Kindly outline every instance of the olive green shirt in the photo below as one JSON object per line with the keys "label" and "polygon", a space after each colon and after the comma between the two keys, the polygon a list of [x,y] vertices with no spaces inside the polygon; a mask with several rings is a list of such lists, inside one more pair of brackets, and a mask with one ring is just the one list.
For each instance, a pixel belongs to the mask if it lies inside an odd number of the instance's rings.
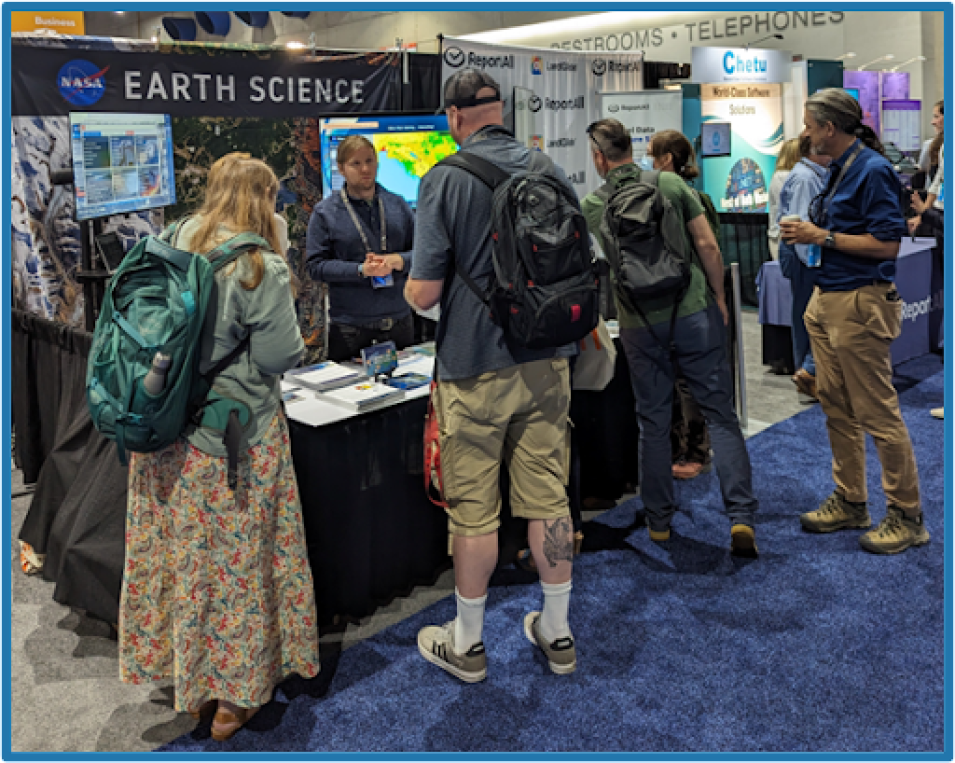
{"label": "olive green shirt", "polygon": [[[662,193],[672,204],[682,222],[685,251],[695,251],[691,240],[686,230],[686,223],[704,214],[704,209],[691,190],[678,175],[663,171],[659,176],[659,186]],[[694,257],[691,266],[691,280],[687,292],[678,309],[678,317],[683,317],[697,313],[707,307],[707,287],[705,274],[699,264],[698,258]],[[590,231],[597,239],[602,249],[607,250],[599,230],[604,211],[604,201],[594,193],[590,193],[581,202],[582,211]],[[620,328],[638,328],[644,325],[629,299],[617,286],[614,278],[614,291],[617,305]],[[662,299],[646,300],[640,305],[651,325],[670,321],[674,301],[667,297]],[[638,180],[642,171],[636,164],[628,163],[612,169],[605,180],[617,185]]]}

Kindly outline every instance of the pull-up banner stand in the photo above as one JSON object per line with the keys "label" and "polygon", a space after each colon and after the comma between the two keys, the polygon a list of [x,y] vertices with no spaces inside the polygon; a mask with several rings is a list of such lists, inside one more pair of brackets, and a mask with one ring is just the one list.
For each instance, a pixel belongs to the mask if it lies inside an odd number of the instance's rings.
{"label": "pull-up banner stand", "polygon": [[[529,146],[541,149],[565,171],[580,196],[596,189],[602,182],[593,170],[586,132],[587,125],[600,117],[597,92],[636,91],[643,89],[643,53],[615,54],[565,51],[550,49],[502,46],[474,42],[444,36],[442,46],[442,84],[456,72],[469,68],[486,72],[500,84],[502,96],[510,101],[516,87],[525,107],[534,117],[526,121],[542,131],[526,136]],[[515,108],[509,101],[504,108]]]}
{"label": "pull-up banner stand", "polygon": [[633,145],[633,158],[636,163],[646,154],[649,144],[654,134],[666,130],[682,131],[683,98],[682,91],[663,91],[600,93],[600,118],[616,118],[630,131]]}

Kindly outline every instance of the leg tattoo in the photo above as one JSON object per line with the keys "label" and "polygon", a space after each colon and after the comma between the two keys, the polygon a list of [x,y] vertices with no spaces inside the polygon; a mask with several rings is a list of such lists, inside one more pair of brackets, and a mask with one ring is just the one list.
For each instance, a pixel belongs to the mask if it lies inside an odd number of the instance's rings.
{"label": "leg tattoo", "polygon": [[544,527],[543,552],[545,557],[552,568],[556,566],[561,561],[573,562],[572,522],[567,516],[549,523],[545,522]]}

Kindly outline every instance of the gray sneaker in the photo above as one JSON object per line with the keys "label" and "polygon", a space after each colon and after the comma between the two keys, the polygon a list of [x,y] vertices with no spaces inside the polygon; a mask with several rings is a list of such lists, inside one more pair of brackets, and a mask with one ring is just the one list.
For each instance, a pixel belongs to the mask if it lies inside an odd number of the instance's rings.
{"label": "gray sneaker", "polygon": [[826,533],[848,528],[867,528],[871,526],[872,522],[865,503],[855,504],[849,502],[835,490],[817,510],[800,515],[800,521],[804,529],[811,532]]}
{"label": "gray sneaker", "polygon": [[475,644],[464,654],[459,654],[453,650],[454,620],[442,626],[429,626],[420,630],[417,638],[419,651],[426,660],[440,667],[465,682],[473,683],[485,680],[487,673],[486,652],[482,641]]}
{"label": "gray sneaker", "polygon": [[930,536],[924,525],[923,517],[921,513],[914,519],[909,518],[901,509],[889,504],[886,516],[878,526],[861,536],[859,540],[861,546],[869,552],[881,554],[893,554],[902,552],[911,546],[923,545],[929,542]]}
{"label": "gray sneaker", "polygon": [[540,621],[541,613],[537,611],[532,611],[525,616],[524,623],[524,632],[529,641],[540,648],[548,660],[549,666],[552,672],[559,675],[570,674],[576,670],[576,652],[573,638],[567,637],[560,638],[549,644],[542,636],[540,630]]}

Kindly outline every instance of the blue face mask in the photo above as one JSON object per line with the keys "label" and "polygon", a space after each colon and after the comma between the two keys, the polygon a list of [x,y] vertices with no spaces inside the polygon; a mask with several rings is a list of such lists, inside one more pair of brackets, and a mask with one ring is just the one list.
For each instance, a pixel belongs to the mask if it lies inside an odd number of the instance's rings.
{"label": "blue face mask", "polygon": [[644,155],[639,162],[639,166],[642,170],[651,171],[654,169],[653,164],[653,158],[648,155]]}

